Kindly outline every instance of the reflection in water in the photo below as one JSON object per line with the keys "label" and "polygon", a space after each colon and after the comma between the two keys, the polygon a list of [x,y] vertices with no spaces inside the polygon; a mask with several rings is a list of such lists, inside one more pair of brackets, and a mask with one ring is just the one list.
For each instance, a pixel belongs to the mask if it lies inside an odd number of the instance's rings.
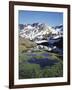
{"label": "reflection in water", "polygon": [[[54,60],[54,59],[53,60],[52,59],[48,59],[48,58],[41,58],[41,59],[38,59],[33,57],[32,59],[28,60],[28,63],[32,63],[32,64],[39,64],[41,68],[42,67],[42,68],[46,66],[51,66],[55,64],[58,63],[58,60]],[[47,57],[48,56],[48,54],[44,54],[44,56],[46,56]],[[43,55],[43,54],[42,54]]]}

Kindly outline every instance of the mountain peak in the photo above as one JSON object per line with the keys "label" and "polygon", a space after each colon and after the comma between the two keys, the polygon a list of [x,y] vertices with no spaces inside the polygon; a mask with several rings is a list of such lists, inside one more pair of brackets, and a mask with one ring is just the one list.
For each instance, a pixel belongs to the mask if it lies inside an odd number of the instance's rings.
{"label": "mountain peak", "polygon": [[18,29],[22,29],[19,34],[21,35],[19,36],[32,40],[38,39],[36,40],[40,39],[38,40],[45,38],[47,39],[49,36],[61,34],[63,33],[63,25],[62,24],[58,26],[57,26],[54,28],[50,26],[46,25],[48,24],[42,23],[37,23],[39,22],[36,23],[23,25],[19,25],[20,28]]}

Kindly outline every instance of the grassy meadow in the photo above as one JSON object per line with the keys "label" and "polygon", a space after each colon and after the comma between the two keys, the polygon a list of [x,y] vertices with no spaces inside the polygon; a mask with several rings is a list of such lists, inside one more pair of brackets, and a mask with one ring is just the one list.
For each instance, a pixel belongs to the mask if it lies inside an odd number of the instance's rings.
{"label": "grassy meadow", "polygon": [[63,61],[62,57],[63,59],[62,55],[57,54],[59,53],[50,52],[43,50],[32,51],[34,50],[32,49],[38,45],[32,41],[29,40],[24,38],[19,37],[19,79],[35,78],[41,78],[56,77],[62,77],[63,75]]}

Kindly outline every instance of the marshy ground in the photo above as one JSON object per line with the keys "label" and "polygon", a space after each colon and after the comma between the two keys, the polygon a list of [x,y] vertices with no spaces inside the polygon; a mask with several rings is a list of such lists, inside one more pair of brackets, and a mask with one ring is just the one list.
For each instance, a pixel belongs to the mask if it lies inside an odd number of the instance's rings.
{"label": "marshy ground", "polygon": [[44,78],[48,77],[46,78],[51,77],[62,77],[63,75],[63,62],[62,57],[63,59],[62,55],[60,55],[56,53],[49,52],[42,50],[40,51],[28,52],[24,52],[19,54],[19,79],[34,78]]}

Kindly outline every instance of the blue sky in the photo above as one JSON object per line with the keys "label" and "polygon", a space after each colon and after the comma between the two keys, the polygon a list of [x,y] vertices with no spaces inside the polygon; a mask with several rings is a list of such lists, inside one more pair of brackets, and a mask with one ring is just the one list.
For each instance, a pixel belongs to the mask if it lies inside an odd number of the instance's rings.
{"label": "blue sky", "polygon": [[19,13],[19,24],[30,24],[38,22],[41,23],[45,23],[51,26],[56,26],[62,24],[63,24],[63,13],[59,12],[50,12],[36,11],[28,11],[20,10]]}

